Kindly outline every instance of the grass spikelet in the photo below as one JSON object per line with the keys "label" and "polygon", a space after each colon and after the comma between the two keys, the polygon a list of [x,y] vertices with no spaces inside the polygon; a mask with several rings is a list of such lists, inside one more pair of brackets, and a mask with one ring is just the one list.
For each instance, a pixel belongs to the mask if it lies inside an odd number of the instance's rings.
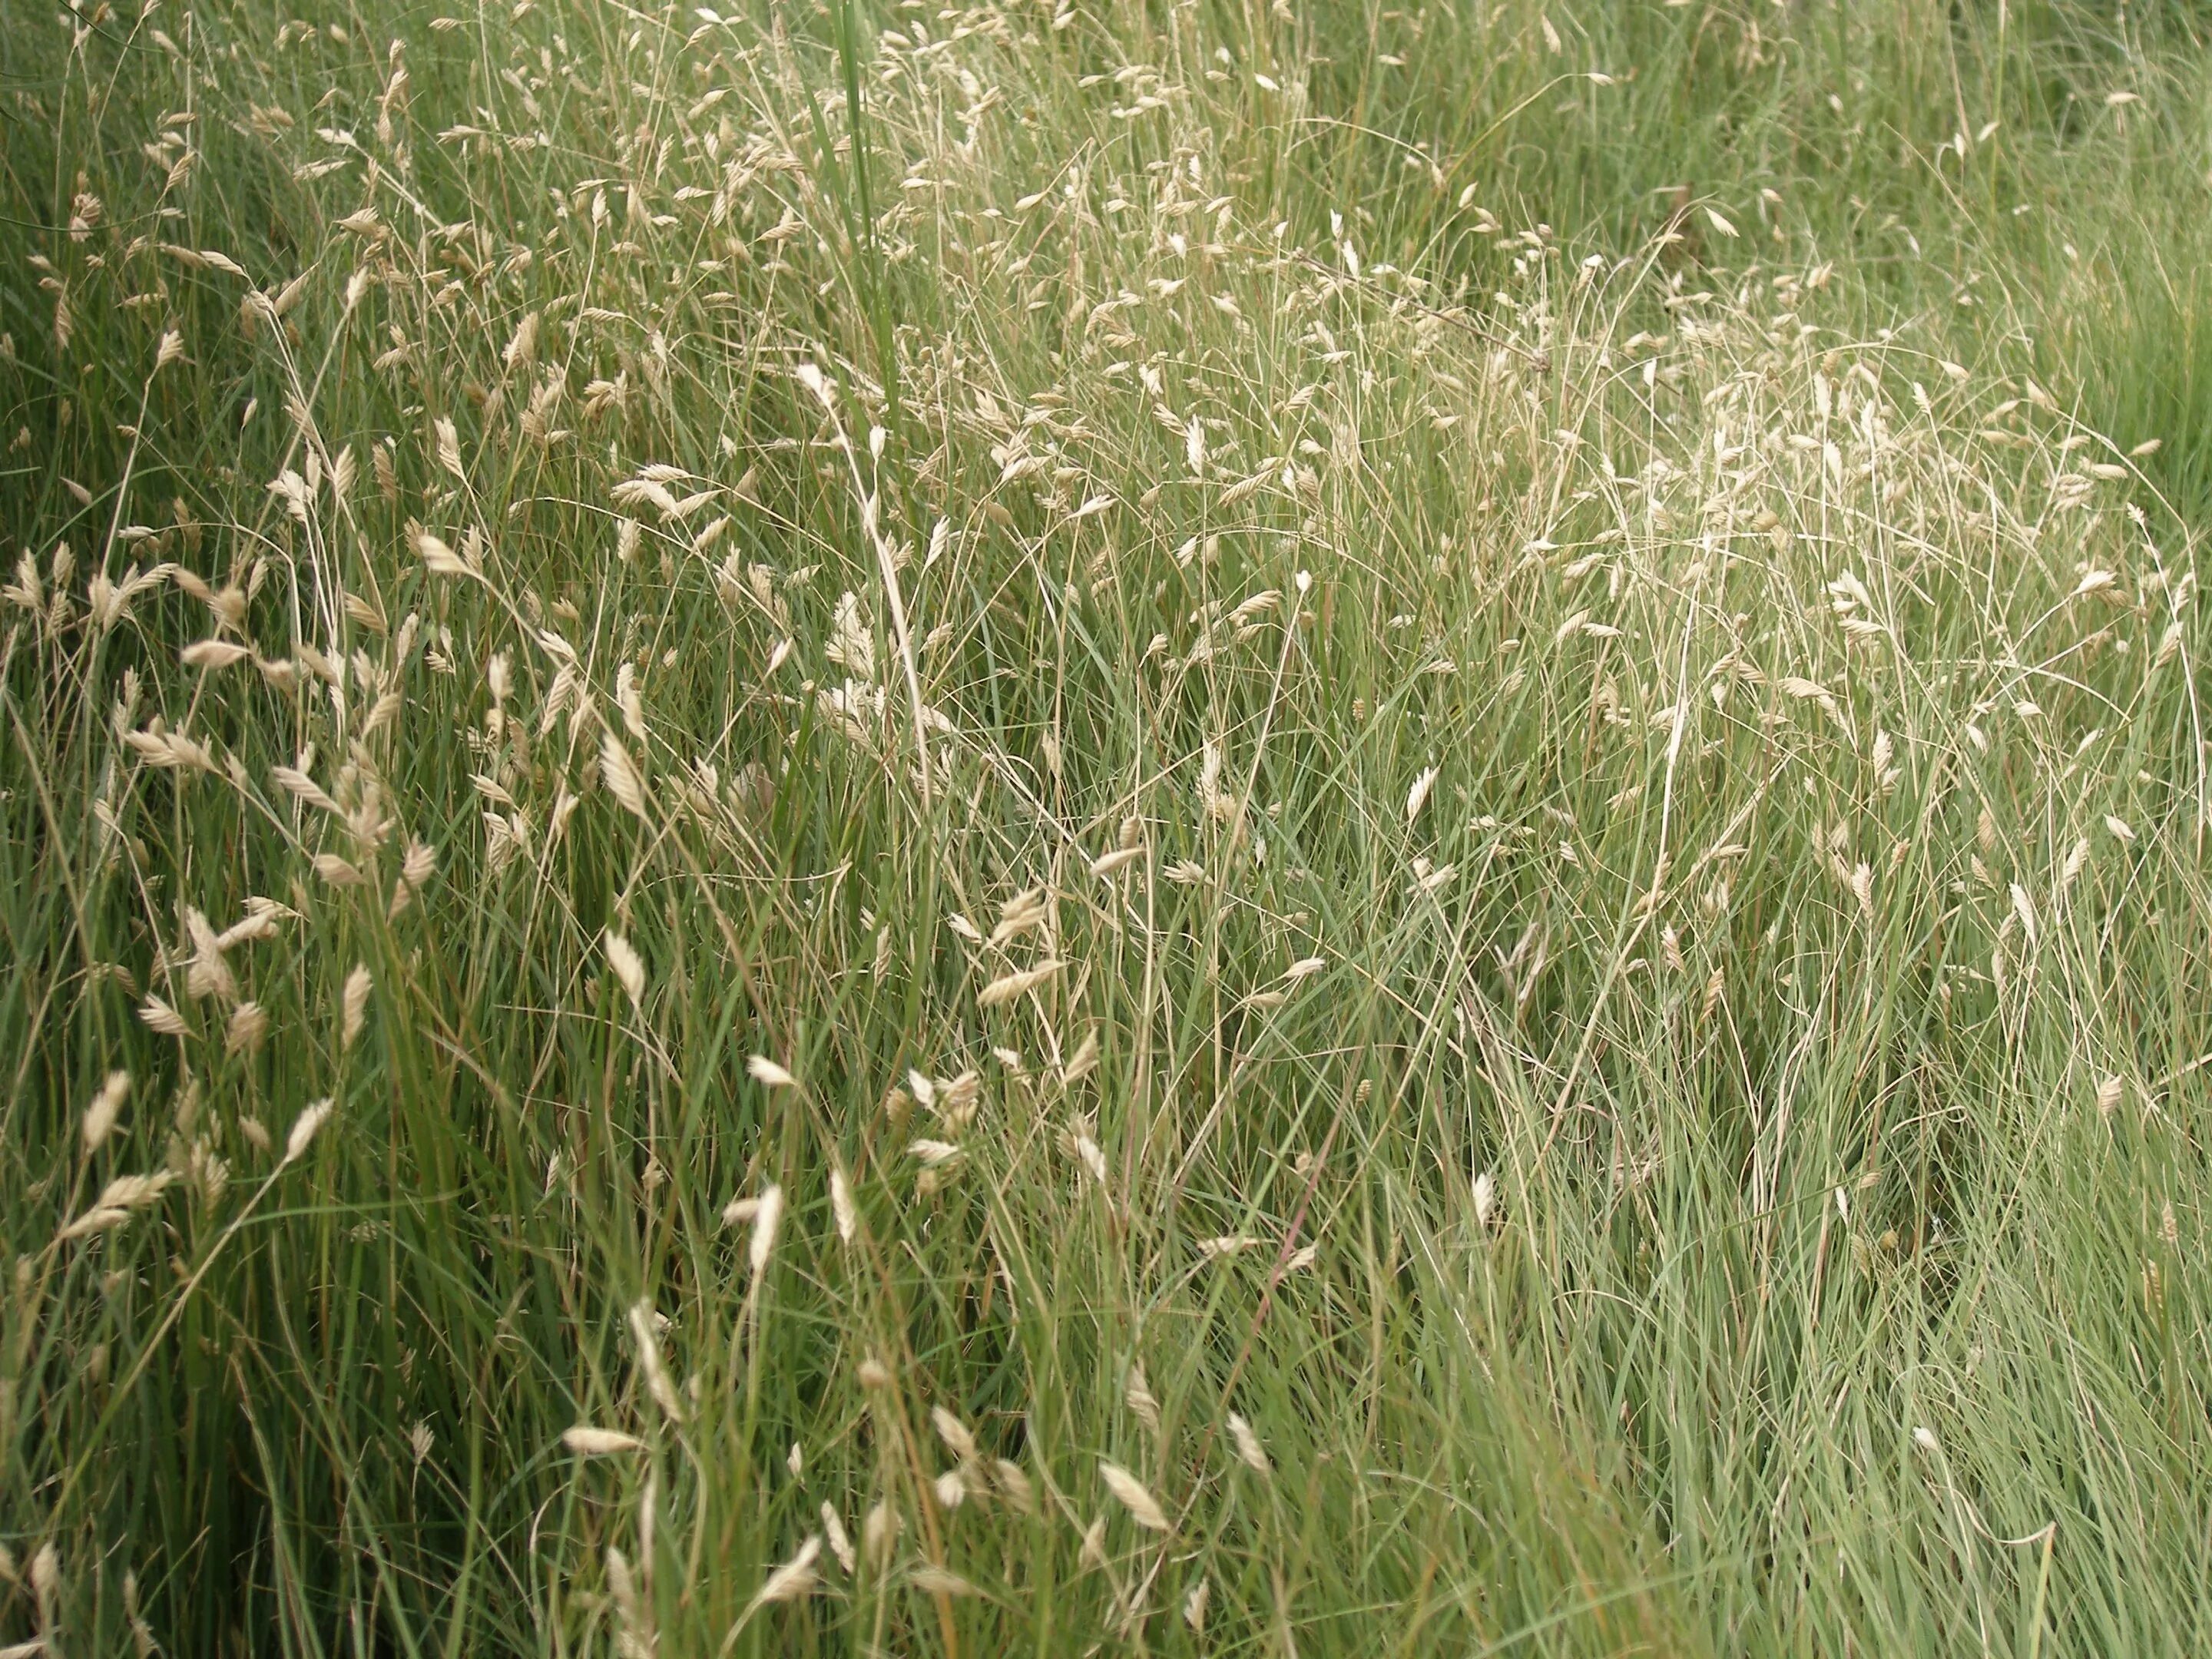
{"label": "grass spikelet", "polygon": [[288,1134],[283,1158],[283,1164],[289,1165],[301,1159],[335,1109],[334,1101],[325,1098],[312,1103],[297,1115]]}
{"label": "grass spikelet", "polygon": [[1410,826],[1417,823],[1432,790],[1438,775],[1438,769],[1431,767],[1423,771],[1416,779],[1408,793],[1405,807],[1406,822]]}
{"label": "grass spikelet", "polygon": [[1238,1458],[1255,1473],[1265,1477],[1271,1474],[1271,1466],[1256,1434],[1248,1421],[1238,1413],[1230,1413],[1226,1420]]}
{"label": "grass spikelet", "polygon": [[660,1346],[658,1316],[649,1303],[641,1300],[631,1305],[627,1316],[641,1373],[648,1393],[670,1424],[679,1424],[684,1419],[683,1401],[667,1370]]}
{"label": "grass spikelet", "polygon": [[785,1089],[797,1086],[797,1079],[786,1067],[765,1056],[757,1054],[749,1058],[746,1066],[748,1075],[755,1081],[769,1089]]}
{"label": "grass spikelet", "polygon": [[1058,961],[1049,960],[1034,967],[1000,976],[990,981],[977,994],[977,1006],[988,1010],[1001,1006],[1018,999],[1049,981],[1061,971],[1066,964]]}
{"label": "grass spikelet", "polygon": [[342,1052],[350,1049],[363,1029],[374,979],[366,964],[358,963],[348,975],[343,987],[341,999],[340,1048]]}
{"label": "grass spikelet", "polygon": [[814,1565],[822,1548],[819,1534],[810,1534],[792,1559],[779,1565],[763,1583],[755,1598],[757,1605],[770,1605],[796,1601],[812,1593],[819,1579]]}
{"label": "grass spikelet", "polygon": [[130,1091],[131,1079],[128,1071],[112,1071],[83,1112],[80,1127],[81,1146],[87,1156],[98,1150],[115,1127]]}
{"label": "grass spikelet", "polygon": [[1165,1533],[1171,1530],[1171,1522],[1146,1487],[1128,1470],[1109,1461],[1101,1460],[1098,1473],[1110,1492],[1139,1526],[1148,1530]]}
{"label": "grass spikelet", "polygon": [[641,959],[635,950],[622,935],[610,929],[604,935],[603,943],[609,965],[615,974],[633,1008],[641,1007],[646,987],[646,973]]}
{"label": "grass spikelet", "polygon": [[765,1272],[774,1247],[783,1210],[783,1194],[781,1186],[771,1183],[762,1191],[752,1222],[748,1250],[750,1272],[756,1280]]}

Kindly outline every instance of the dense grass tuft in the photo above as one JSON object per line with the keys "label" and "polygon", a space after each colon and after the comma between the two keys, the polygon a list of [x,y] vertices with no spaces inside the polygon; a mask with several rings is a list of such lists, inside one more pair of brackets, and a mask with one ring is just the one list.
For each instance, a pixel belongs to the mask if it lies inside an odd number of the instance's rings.
{"label": "dense grass tuft", "polygon": [[2208,807],[2197,560],[2212,499],[2212,58],[2195,7],[1965,3],[860,5],[349,7],[0,3],[0,1027],[12,1067],[0,1115],[0,1650],[9,1654],[1531,1653],[2199,1653],[2212,1646],[2206,1181]]}

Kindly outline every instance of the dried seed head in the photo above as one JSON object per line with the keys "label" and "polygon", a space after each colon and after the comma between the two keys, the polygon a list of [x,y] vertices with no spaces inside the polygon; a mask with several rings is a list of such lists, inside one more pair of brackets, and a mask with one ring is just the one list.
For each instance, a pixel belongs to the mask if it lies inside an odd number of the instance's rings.
{"label": "dried seed head", "polygon": [[901,1528],[900,1517],[885,1501],[879,1501],[869,1510],[863,1522],[862,1548],[866,1559],[879,1570],[888,1562],[890,1552]]}
{"label": "dried seed head", "polygon": [[373,983],[371,974],[366,964],[357,964],[348,976],[343,990],[341,1016],[341,1051],[349,1050],[363,1028],[368,1004]]}
{"label": "dried seed head", "polygon": [[1132,1412],[1149,1430],[1157,1432],[1161,1425],[1158,1401],[1150,1391],[1141,1364],[1132,1364],[1125,1384],[1124,1395],[1125,1402]]}
{"label": "dried seed head", "polygon": [[971,1432],[957,1417],[941,1407],[932,1408],[931,1416],[933,1425],[940,1438],[955,1456],[963,1461],[971,1459],[976,1455],[976,1448]]}
{"label": "dried seed head", "polygon": [[605,934],[604,944],[609,963],[619,980],[633,1007],[641,1007],[646,983],[644,966],[635,950],[617,933],[610,928]]}
{"label": "dried seed head", "polygon": [[1195,1633],[1203,1632],[1210,1595],[1210,1581],[1201,1577],[1185,1596],[1182,1614],[1188,1627]]}
{"label": "dried seed head", "polygon": [[756,1604],[765,1605],[796,1601],[811,1593],[818,1579],[813,1565],[820,1553],[821,1540],[818,1534],[810,1534],[793,1558],[775,1569],[756,1596]]}
{"label": "dried seed head", "polygon": [[1109,1461],[1100,1460],[1099,1469],[1103,1481],[1138,1525],[1148,1530],[1164,1532],[1171,1530],[1171,1524],[1164,1510],[1139,1480],[1132,1472]]}
{"label": "dried seed head", "polygon": [[833,1167],[830,1180],[830,1188],[833,1214],[840,1242],[848,1245],[853,1243],[857,1229],[857,1212],[854,1192],[848,1177],[841,1167]]}
{"label": "dried seed head", "polygon": [[992,1466],[995,1482],[1009,1506],[1022,1515],[1030,1516],[1035,1513],[1034,1491],[1028,1476],[1018,1463],[1001,1458],[994,1461]]}
{"label": "dried seed head", "polygon": [[288,1165],[302,1156],[319,1129],[334,1110],[334,1103],[328,1097],[311,1104],[300,1114],[289,1133],[283,1164]]}
{"label": "dried seed head", "polygon": [[1270,1464],[1256,1435],[1248,1422],[1240,1414],[1230,1413],[1226,1420],[1239,1459],[1255,1472],[1263,1476],[1270,1474]]}
{"label": "dried seed head", "polygon": [[622,743],[611,730],[603,732],[600,757],[601,777],[619,804],[626,810],[643,820],[647,815],[642,781],[635,763]]}
{"label": "dried seed head", "polygon": [[991,981],[977,995],[978,1008],[987,1010],[1004,1005],[1042,985],[1060,971],[1065,964],[1056,960],[1048,960],[1030,969],[1007,975]]}
{"label": "dried seed head", "polygon": [[783,1208],[783,1193],[780,1186],[773,1183],[764,1188],[758,1201],[758,1210],[754,1220],[749,1247],[749,1269],[756,1278],[764,1272],[769,1260]]}
{"label": "dried seed head", "polygon": [[684,1414],[681,1398],[666,1370],[660,1347],[657,1316],[649,1302],[641,1299],[629,1310],[628,1320],[638,1352],[639,1364],[652,1397],[671,1423],[680,1422]]}
{"label": "dried seed head", "polygon": [[1406,803],[1406,818],[1409,826],[1416,823],[1430,796],[1438,775],[1438,769],[1431,767],[1421,773],[1412,786]]}
{"label": "dried seed head", "polygon": [[580,1425],[565,1431],[562,1437],[562,1443],[570,1452],[581,1456],[607,1455],[641,1449],[646,1443],[634,1436],[617,1431]]}
{"label": "dried seed head", "polygon": [[131,1079],[128,1072],[118,1070],[110,1072],[84,1112],[81,1127],[82,1146],[87,1155],[97,1150],[114,1127],[129,1091]]}
{"label": "dried seed head", "polygon": [[825,1537],[834,1557],[848,1577],[857,1571],[857,1559],[852,1543],[835,1508],[830,1503],[823,1501],[819,1510]]}

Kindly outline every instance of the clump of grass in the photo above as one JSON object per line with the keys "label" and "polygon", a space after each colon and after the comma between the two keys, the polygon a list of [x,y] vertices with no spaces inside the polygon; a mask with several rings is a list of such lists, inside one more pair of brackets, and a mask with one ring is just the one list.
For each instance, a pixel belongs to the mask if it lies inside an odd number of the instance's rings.
{"label": "clump of grass", "polygon": [[2195,1651],[2207,1636],[2202,1108],[2207,791],[2197,684],[2198,507],[2186,362],[2160,380],[2155,283],[2099,275],[2118,246],[2179,256],[2202,234],[2132,199],[2196,186],[2170,141],[2206,59],[2177,19],[2098,33],[2084,10],[1344,9],[493,9],[441,17],[229,6],[24,17],[0,0],[14,124],[6,193],[36,246],[5,280],[0,918],[11,952],[0,1414],[0,1635],[11,1652],[1203,1650]]}

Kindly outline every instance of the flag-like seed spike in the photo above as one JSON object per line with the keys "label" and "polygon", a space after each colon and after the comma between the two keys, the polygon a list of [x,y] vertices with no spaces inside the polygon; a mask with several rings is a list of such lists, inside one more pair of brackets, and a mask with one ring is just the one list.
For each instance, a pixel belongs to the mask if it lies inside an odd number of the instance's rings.
{"label": "flag-like seed spike", "polygon": [[796,1601],[811,1593],[818,1579],[814,1566],[823,1545],[819,1534],[810,1534],[792,1559],[779,1565],[763,1583],[756,1598],[757,1604],[767,1605]]}
{"label": "flag-like seed spike", "polygon": [[609,928],[604,937],[604,945],[608,961],[633,1007],[641,1007],[646,984],[645,969],[636,950],[620,934]]}
{"label": "flag-like seed spike", "polygon": [[1057,961],[1048,961],[1030,969],[1006,975],[991,981],[977,995],[978,1007],[988,1010],[1002,1006],[1044,984],[1061,971],[1065,964]]}
{"label": "flag-like seed spike", "polygon": [[1140,1364],[1131,1364],[1125,1383],[1124,1400],[1129,1408],[1149,1430],[1157,1432],[1160,1425],[1159,1405],[1149,1389],[1146,1375]]}
{"label": "flag-like seed spike", "polygon": [[334,1102],[326,1098],[311,1104],[297,1116],[289,1133],[283,1161],[285,1165],[294,1163],[303,1155],[317,1133],[334,1110]]}
{"label": "flag-like seed spike", "polygon": [[358,963],[349,974],[342,992],[340,1047],[342,1052],[350,1049],[363,1028],[373,982],[371,972],[365,963]]}
{"label": "flag-like seed spike", "polygon": [[842,1167],[833,1167],[830,1178],[830,1188],[834,1221],[841,1243],[849,1245],[854,1242],[857,1230],[857,1209],[851,1182]]}
{"label": "flag-like seed spike", "polygon": [[112,1070],[85,1109],[81,1124],[81,1139],[83,1152],[88,1155],[100,1148],[116,1125],[131,1086],[131,1074],[125,1070]]}
{"label": "flag-like seed spike", "polygon": [[857,1571],[858,1562],[854,1547],[836,1509],[826,1499],[821,1504],[819,1512],[824,1536],[833,1555],[848,1577]]}
{"label": "flag-like seed spike", "polygon": [[1271,1473],[1271,1466],[1256,1434],[1245,1419],[1235,1412],[1227,1416],[1227,1423],[1239,1459],[1256,1474],[1265,1476]]}
{"label": "flag-like seed spike", "polygon": [[1431,767],[1419,775],[1409,791],[1406,805],[1406,818],[1409,826],[1416,823],[1427,802],[1439,774],[1437,768]]}
{"label": "flag-like seed spike", "polygon": [[781,1186],[771,1183],[763,1189],[758,1200],[758,1208],[753,1218],[748,1252],[750,1271],[756,1279],[764,1272],[769,1261],[783,1210],[784,1200]]}
{"label": "flag-like seed spike", "polygon": [[1165,1532],[1171,1530],[1171,1524],[1166,1514],[1143,1483],[1128,1470],[1109,1461],[1101,1460],[1098,1469],[1106,1486],[1139,1526],[1149,1530]]}
{"label": "flag-like seed spike", "polygon": [[939,1437],[955,1456],[964,1461],[975,1456],[976,1448],[970,1431],[957,1417],[941,1407],[932,1408],[931,1421]]}

